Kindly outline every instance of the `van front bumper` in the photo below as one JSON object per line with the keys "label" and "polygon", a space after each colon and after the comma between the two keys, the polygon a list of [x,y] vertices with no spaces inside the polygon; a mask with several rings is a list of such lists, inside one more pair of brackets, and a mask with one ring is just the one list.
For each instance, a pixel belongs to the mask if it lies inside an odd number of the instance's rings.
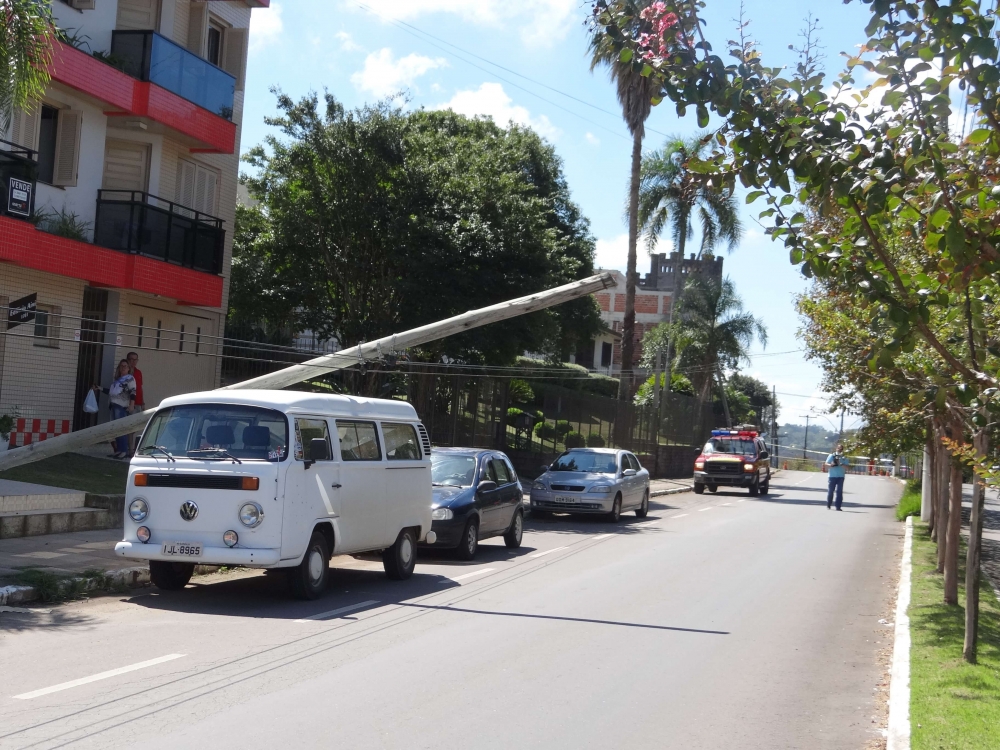
{"label": "van front bumper", "polygon": [[116,544],[115,551],[118,556],[131,559],[181,562],[208,565],[234,565],[263,567],[276,565],[280,559],[280,549],[257,549],[234,547],[203,547],[201,557],[185,557],[177,555],[164,555],[160,544],[154,543],[143,544],[137,542],[121,541]]}

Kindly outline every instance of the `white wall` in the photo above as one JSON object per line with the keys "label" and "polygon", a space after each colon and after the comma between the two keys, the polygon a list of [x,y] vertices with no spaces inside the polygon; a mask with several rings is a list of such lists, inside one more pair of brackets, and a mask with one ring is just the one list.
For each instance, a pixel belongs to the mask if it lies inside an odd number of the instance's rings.
{"label": "white wall", "polygon": [[57,26],[72,35],[90,38],[82,40],[88,45],[83,47],[83,51],[110,51],[112,34],[117,19],[117,0],[96,0],[96,6],[94,10],[79,11],[58,0],[51,0],[53,15]]}

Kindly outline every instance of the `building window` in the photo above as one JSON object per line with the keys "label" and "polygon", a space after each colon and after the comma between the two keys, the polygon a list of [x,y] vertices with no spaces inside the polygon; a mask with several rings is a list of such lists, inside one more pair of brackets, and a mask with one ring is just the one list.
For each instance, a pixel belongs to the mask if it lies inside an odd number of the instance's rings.
{"label": "building window", "polygon": [[37,155],[38,165],[38,182],[64,187],[75,186],[77,181],[78,155],[82,122],[82,116],[80,112],[59,109],[43,104],[40,108]]}
{"label": "building window", "polygon": [[155,343],[155,349],[160,349],[161,339],[162,321],[158,320],[157,323]]}
{"label": "building window", "polygon": [[213,64],[217,66],[221,66],[222,60],[224,29],[221,24],[212,19],[209,23],[206,48],[206,59]]}
{"label": "building window", "polygon": [[143,339],[143,332],[144,318],[140,316],[138,326],[137,347],[141,348]]}
{"label": "building window", "polygon": [[52,184],[54,171],[58,109],[43,104],[41,108],[38,144],[38,181],[48,184]]}
{"label": "building window", "polygon": [[36,308],[34,324],[34,345],[40,346],[59,348],[59,330],[61,309],[57,306],[38,305]]}
{"label": "building window", "polygon": [[201,329],[199,326],[196,330],[196,344],[195,353],[196,355],[200,354],[200,349]]}
{"label": "building window", "polygon": [[183,353],[184,349],[185,325],[182,324],[180,327],[179,344],[179,351]]}

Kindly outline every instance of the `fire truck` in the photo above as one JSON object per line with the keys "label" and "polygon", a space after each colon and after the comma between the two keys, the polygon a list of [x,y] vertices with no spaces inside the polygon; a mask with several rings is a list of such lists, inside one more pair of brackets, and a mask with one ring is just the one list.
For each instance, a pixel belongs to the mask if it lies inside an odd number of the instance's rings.
{"label": "fire truck", "polygon": [[694,464],[694,491],[700,495],[707,489],[715,493],[719,487],[736,487],[747,488],[752,496],[765,495],[769,492],[770,470],[770,461],[766,446],[756,430],[743,426],[736,429],[715,429]]}

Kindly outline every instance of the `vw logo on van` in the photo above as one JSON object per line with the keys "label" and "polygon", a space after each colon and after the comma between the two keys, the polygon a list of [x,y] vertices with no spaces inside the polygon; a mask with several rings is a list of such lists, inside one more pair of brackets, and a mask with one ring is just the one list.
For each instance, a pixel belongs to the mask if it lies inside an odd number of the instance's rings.
{"label": "vw logo on van", "polygon": [[180,508],[180,514],[183,519],[187,521],[192,521],[197,517],[199,510],[197,504],[190,500],[183,503]]}

